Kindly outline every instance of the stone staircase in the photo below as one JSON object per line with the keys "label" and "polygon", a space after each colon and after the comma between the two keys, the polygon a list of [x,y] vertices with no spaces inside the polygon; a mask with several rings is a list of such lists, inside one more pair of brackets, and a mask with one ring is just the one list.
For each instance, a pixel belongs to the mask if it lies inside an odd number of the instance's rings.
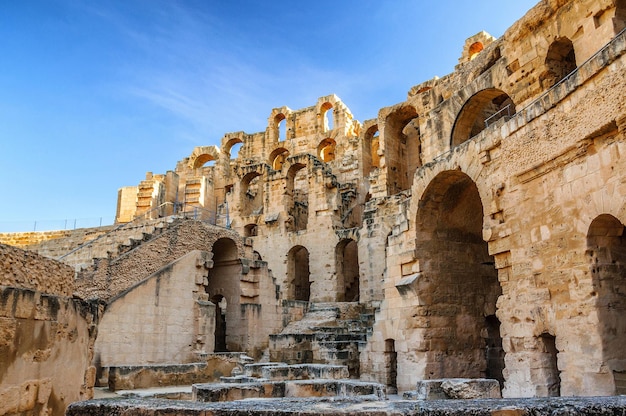
{"label": "stone staircase", "polygon": [[373,310],[361,304],[353,302],[337,302],[335,303],[312,303],[308,311],[301,320],[291,323],[279,334],[270,335],[269,356],[271,362],[284,362],[288,364],[313,363],[319,363],[335,365],[344,365],[348,368],[350,378],[359,378],[359,348],[365,345],[367,336],[372,330],[374,319]]}
{"label": "stone staircase", "polygon": [[243,374],[221,378],[221,383],[193,384],[192,389],[192,400],[203,402],[214,402],[240,400],[254,398],[327,397],[358,397],[362,399],[379,400],[386,399],[385,386],[377,383],[359,381],[348,378],[348,368],[344,365],[312,364],[301,364],[291,365],[271,362],[244,365]]}
{"label": "stone staircase", "polygon": [[132,223],[123,224],[91,239],[85,239],[65,238],[43,243],[36,249],[44,251],[43,255],[55,254],[55,258],[80,270],[88,267],[101,259],[117,257],[133,249],[142,243],[162,234],[170,225],[176,221],[175,217],[166,217],[157,219],[136,221]]}

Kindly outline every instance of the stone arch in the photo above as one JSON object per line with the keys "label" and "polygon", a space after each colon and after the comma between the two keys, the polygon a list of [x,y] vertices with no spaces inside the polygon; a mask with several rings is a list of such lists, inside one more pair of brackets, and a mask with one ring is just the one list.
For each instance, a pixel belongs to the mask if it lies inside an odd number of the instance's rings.
{"label": "stone arch", "polygon": [[494,88],[486,88],[476,93],[468,100],[465,103],[458,114],[453,127],[451,138],[451,147],[455,147],[477,135],[486,128],[489,123],[493,123],[503,117],[511,117],[515,112],[515,105],[509,95],[501,90]]}
{"label": "stone arch", "polygon": [[478,41],[470,45],[469,50],[469,59],[470,61],[474,59],[484,48],[484,46],[482,42]]}
{"label": "stone arch", "polygon": [[304,247],[299,245],[291,248],[288,253],[287,258],[287,277],[288,279],[287,298],[291,300],[308,301],[310,300],[310,288],[309,251]]}
{"label": "stone arch", "polygon": [[247,237],[253,237],[258,235],[258,228],[257,224],[247,224],[244,228],[244,236]]}
{"label": "stone arch", "polygon": [[540,75],[539,79],[543,89],[548,89],[555,85],[576,69],[576,57],[574,47],[572,41],[566,37],[559,37],[553,41],[548,50],[545,61],[545,71]]}
{"label": "stone arch", "polygon": [[412,325],[423,334],[430,347],[427,351],[417,351],[426,366],[425,378],[469,377],[484,377],[488,374],[502,382],[504,363],[502,354],[498,357],[490,356],[490,345],[502,345],[498,324],[494,324],[496,313],[496,302],[501,292],[493,257],[489,255],[487,244],[482,238],[483,204],[476,184],[466,173],[455,170],[441,172],[429,183],[419,201],[416,223],[416,252],[419,256],[420,271],[418,276],[417,295],[420,300],[417,313],[420,319]]}
{"label": "stone arch", "polygon": [[287,209],[289,217],[287,227],[287,231],[295,231],[306,230],[308,221],[308,211],[309,186],[307,165],[303,163],[292,163],[288,170],[286,181]]}
{"label": "stone arch", "polygon": [[229,329],[229,325],[234,328],[239,320],[239,309],[241,290],[239,285],[242,268],[237,245],[232,239],[224,237],[218,239],[213,245],[211,250],[213,254],[213,267],[209,269],[208,283],[205,289],[209,298],[216,306],[215,351],[239,351],[241,347]]}
{"label": "stone arch", "polygon": [[384,121],[384,130],[383,134],[385,162],[387,170],[387,186],[390,194],[394,194],[411,188],[414,174],[417,168],[422,165],[421,156],[421,140],[419,122],[417,111],[413,106],[405,105],[389,112]]}
{"label": "stone arch", "polygon": [[363,171],[364,175],[369,175],[376,169],[380,168],[380,157],[378,153],[380,145],[378,124],[373,124],[365,130],[363,146],[363,164],[364,166]]}
{"label": "stone arch", "polygon": [[289,151],[286,148],[280,147],[271,152],[269,159],[269,163],[273,170],[280,171],[285,163],[286,159],[289,155]]}
{"label": "stone arch", "polygon": [[[243,138],[237,137],[229,139],[222,147],[223,151],[224,154],[228,155],[229,158],[233,159],[231,152],[233,149],[237,148],[237,144],[243,146],[244,143],[242,139]],[[236,150],[239,152],[240,148]]]}
{"label": "stone arch", "polygon": [[336,141],[331,138],[326,138],[320,142],[317,148],[317,155],[322,161],[326,162],[330,162],[335,160],[335,155]]}
{"label": "stone arch", "polygon": [[358,255],[358,245],[356,241],[352,239],[344,239],[337,244],[335,251],[337,278],[337,286],[339,290],[337,298],[339,301],[354,302],[359,302],[360,287],[359,283],[360,277]]}
{"label": "stone arch", "polygon": [[258,215],[262,214],[264,206],[264,187],[263,176],[260,172],[254,171],[248,173],[242,178],[240,186],[240,211],[242,216]]}
{"label": "stone arch", "polygon": [[288,139],[289,133],[290,131],[289,118],[292,112],[288,107],[284,106],[282,107],[273,109],[270,115],[268,122],[268,131],[271,142],[282,142]]}
{"label": "stone arch", "polygon": [[467,39],[466,40],[463,49],[462,55],[459,59],[459,64],[461,64],[472,61],[477,55],[495,41],[496,39],[485,31],[482,31]]}
{"label": "stone arch", "polygon": [[624,233],[624,225],[614,216],[607,214],[601,214],[591,222],[587,235],[587,253],[594,292],[599,323],[598,328],[602,350],[603,363],[611,373],[614,386],[613,394],[626,394],[626,352],[623,347],[626,342],[626,320],[624,320],[624,311],[626,311],[626,237]]}
{"label": "stone arch", "polygon": [[194,148],[189,158],[188,166],[193,169],[197,169],[202,167],[210,162],[219,160],[221,153],[219,149],[215,146],[203,146]]}
{"label": "stone arch", "polygon": [[322,132],[328,132],[334,129],[336,122],[333,111],[334,107],[332,103],[327,101],[320,105],[320,114],[322,122]]}

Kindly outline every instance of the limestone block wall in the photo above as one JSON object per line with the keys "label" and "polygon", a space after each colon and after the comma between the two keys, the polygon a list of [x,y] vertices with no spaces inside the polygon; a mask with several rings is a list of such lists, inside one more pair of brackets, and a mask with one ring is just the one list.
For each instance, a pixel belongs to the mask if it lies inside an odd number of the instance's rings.
{"label": "limestone block wall", "polygon": [[[389,239],[383,301],[372,336],[361,358],[379,378],[389,382],[389,352],[397,353],[397,378],[393,381],[400,390],[411,388],[419,378],[475,376],[467,366],[481,361],[463,357],[472,341],[482,341],[485,360],[477,371],[503,380],[504,396],[603,395],[620,393],[624,359],[616,347],[622,328],[615,310],[621,308],[622,272],[621,241],[625,213],[622,158],[624,113],[621,103],[626,93],[622,80],[625,74],[625,38],[622,33],[567,80],[507,122],[501,121],[416,172],[406,224],[400,219]],[[481,293],[481,284],[464,285],[486,273],[497,273],[497,285]],[[458,329],[469,330],[481,317],[485,319],[473,332],[472,338],[463,338]],[[462,313],[464,306],[482,306],[482,312]],[[473,252],[472,246],[487,248],[489,256]],[[467,339],[461,353],[453,339]],[[453,309],[439,309],[448,303]],[[445,284],[445,275],[453,278]]]}
{"label": "limestone block wall", "polygon": [[128,290],[110,299],[99,326],[99,334],[95,347],[95,362],[102,367],[108,367],[124,365],[182,363],[197,362],[201,354],[213,352],[215,343],[214,335],[215,325],[215,305],[209,301],[205,287],[207,283],[208,265],[211,257],[210,253],[194,250],[153,274]]}
{"label": "limestone block wall", "polygon": [[72,402],[92,398],[95,379],[95,368],[91,366],[99,316],[101,311],[99,305],[87,303],[71,297],[74,273],[71,267],[20,249],[0,245],[0,320],[0,414],[30,415],[37,414],[63,415],[67,406]]}
{"label": "limestone block wall", "polygon": [[71,296],[74,288],[74,272],[72,268],[59,262],[45,258],[35,253],[0,244],[0,285],[5,286],[17,287],[28,290],[42,292],[62,296]]}

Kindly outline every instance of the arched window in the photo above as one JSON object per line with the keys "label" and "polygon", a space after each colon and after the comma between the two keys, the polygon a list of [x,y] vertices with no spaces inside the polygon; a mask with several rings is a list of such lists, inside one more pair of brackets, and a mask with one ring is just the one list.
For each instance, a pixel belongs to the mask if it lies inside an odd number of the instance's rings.
{"label": "arched window", "polygon": [[576,69],[576,57],[572,41],[565,37],[562,37],[555,40],[550,46],[548,50],[545,62],[545,70],[540,77],[541,84],[544,89],[548,89],[563,79]]}
{"label": "arched window", "polygon": [[255,224],[249,224],[244,227],[244,236],[248,237],[252,237],[257,236],[258,228],[259,227]]}
{"label": "arched window", "polygon": [[227,154],[229,154],[231,160],[233,159],[237,159],[240,151],[243,146],[243,142],[240,140],[236,141],[235,141],[228,147],[227,152]]}
{"label": "arched window", "polygon": [[321,160],[325,162],[329,162],[335,160],[335,155],[336,141],[331,138],[327,138],[322,141],[318,146],[318,156]]}
{"label": "arched window", "polygon": [[276,132],[276,136],[278,141],[285,141],[286,139],[286,117],[284,114],[280,113],[275,116],[274,121]]}
{"label": "arched window", "polygon": [[333,106],[331,103],[327,102],[321,106],[323,125],[323,132],[327,132],[334,129],[334,115],[332,110]]}
{"label": "arched window", "polygon": [[290,199],[290,205],[288,209],[289,220],[286,226],[287,231],[299,231],[307,229],[308,219],[308,201],[309,185],[306,165],[299,163],[295,163],[289,169],[287,176],[286,192]]}
{"label": "arched window", "polygon": [[241,191],[241,203],[240,207],[241,215],[245,216],[254,215],[260,215],[263,211],[264,200],[263,196],[264,192],[263,186],[262,175],[257,172],[250,172],[244,176],[241,182],[240,193]]}
{"label": "arched window", "polygon": [[288,252],[288,298],[290,299],[304,301],[309,301],[310,295],[310,287],[309,254],[308,250],[302,246],[295,246]]}
{"label": "arched window", "polygon": [[364,163],[364,169],[363,171],[365,175],[369,175],[373,170],[380,168],[380,157],[378,153],[379,147],[380,146],[378,125],[373,125],[366,130],[364,137],[363,155]]}
{"label": "arched window", "polygon": [[288,149],[282,148],[278,148],[271,153],[269,158],[269,162],[273,170],[279,171],[282,170],[283,165],[286,159],[289,155]]}
{"label": "arched window", "polygon": [[387,162],[388,188],[390,194],[394,194],[411,188],[415,172],[421,164],[421,138],[418,114],[414,108],[410,106],[405,106],[394,111],[386,117],[384,131],[385,157]]}
{"label": "arched window", "polygon": [[501,118],[510,118],[515,112],[515,105],[509,96],[501,90],[493,88],[489,88],[481,91],[472,96],[464,105],[458,115],[453,128],[451,140],[451,147],[457,146],[475,136],[483,130],[489,125],[494,123]]}
{"label": "arched window", "polygon": [[476,42],[469,46],[469,60],[473,60],[484,48],[483,43],[481,42]]}
{"label": "arched window", "polygon": [[193,167],[196,169],[201,168],[207,166],[213,166],[215,163],[216,158],[212,155],[208,154],[204,154],[200,155],[195,159]]}
{"label": "arched window", "polygon": [[358,247],[357,242],[351,239],[347,239],[340,242],[336,248],[336,265],[338,285],[340,292],[337,297],[338,301],[355,302],[359,301],[359,276]]}

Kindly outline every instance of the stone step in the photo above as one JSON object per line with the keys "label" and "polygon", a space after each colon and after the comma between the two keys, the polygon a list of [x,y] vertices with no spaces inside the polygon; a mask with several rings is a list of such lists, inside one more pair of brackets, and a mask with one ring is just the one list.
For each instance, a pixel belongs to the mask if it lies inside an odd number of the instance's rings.
{"label": "stone step", "polygon": [[256,363],[248,364],[244,365],[243,370],[243,375],[250,377],[262,377],[262,372],[263,368],[270,367],[287,366],[287,363],[277,362],[267,362],[263,363]]}
{"label": "stone step", "polygon": [[298,380],[321,379],[345,379],[349,378],[349,374],[348,367],[344,365],[310,364],[297,364],[285,366],[267,367],[262,369],[262,377],[271,380]]}
{"label": "stone step", "polygon": [[384,385],[376,383],[351,380],[329,380],[317,379],[315,380],[300,380],[261,382],[238,384],[227,384],[223,383],[213,384],[193,384],[192,389],[192,400],[202,402],[215,402],[239,400],[254,398],[293,398],[316,397],[370,397],[377,400],[386,400],[386,391]]}

